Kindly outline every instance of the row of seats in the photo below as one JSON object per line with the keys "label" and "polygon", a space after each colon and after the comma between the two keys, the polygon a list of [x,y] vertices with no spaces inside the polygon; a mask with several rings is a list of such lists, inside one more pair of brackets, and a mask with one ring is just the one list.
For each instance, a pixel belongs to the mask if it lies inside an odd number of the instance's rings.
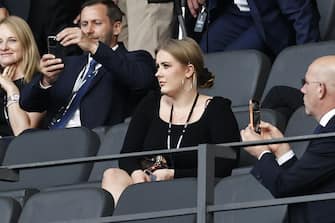
{"label": "row of seats", "polygon": [[284,49],[276,58],[272,65],[270,61],[264,54],[254,50],[242,50],[238,51],[214,53],[205,55],[205,61],[206,65],[215,75],[215,83],[213,87],[209,89],[202,89],[201,92],[211,95],[221,95],[231,99],[234,111],[244,110],[251,98],[261,101],[272,87],[282,85],[300,89],[301,80],[304,76],[308,67],[316,58],[327,55],[335,55],[335,41],[327,41],[321,42],[289,47]]}
{"label": "row of seats", "polygon": [[[194,208],[197,204],[197,182],[196,178],[186,178],[170,181],[166,181],[138,184],[129,186],[124,192],[120,198],[118,205],[114,209],[114,204],[112,196],[107,192],[98,188],[85,188],[67,189],[52,191],[46,191],[38,193],[29,198],[23,207],[14,199],[7,197],[0,197],[0,222],[5,223],[26,223],[30,222],[39,223],[70,220],[91,219],[109,216],[119,216],[127,214],[133,214],[187,208]],[[225,204],[241,202],[256,201],[273,199],[270,193],[263,187],[250,175],[242,175],[224,178],[215,185],[215,197],[214,204]],[[264,208],[214,213],[214,222],[238,223],[249,222],[272,223],[281,222],[285,215],[286,210],[286,206],[279,206]],[[151,219],[132,221],[128,222],[155,223],[153,222],[166,223],[170,222],[179,223],[196,223],[196,217],[194,213],[193,215],[166,217],[158,219]],[[267,212],[267,217],[262,219],[263,214]]]}

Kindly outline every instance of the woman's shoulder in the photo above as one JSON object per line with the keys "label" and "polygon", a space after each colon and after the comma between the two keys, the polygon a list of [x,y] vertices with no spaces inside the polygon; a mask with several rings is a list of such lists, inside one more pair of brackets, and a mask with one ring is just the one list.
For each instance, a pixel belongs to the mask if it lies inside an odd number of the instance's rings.
{"label": "woman's shoulder", "polygon": [[221,107],[231,108],[231,100],[227,98],[221,96],[217,96],[209,97],[208,95],[207,104],[207,105],[212,107],[215,108],[223,108]]}

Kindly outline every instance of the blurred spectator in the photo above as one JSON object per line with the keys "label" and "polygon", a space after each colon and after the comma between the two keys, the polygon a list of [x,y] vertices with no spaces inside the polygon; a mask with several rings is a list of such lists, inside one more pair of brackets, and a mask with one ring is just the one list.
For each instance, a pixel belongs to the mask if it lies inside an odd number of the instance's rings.
{"label": "blurred spectator", "polygon": [[124,38],[127,42],[129,50],[136,50],[143,49],[151,53],[154,58],[155,52],[159,42],[171,37],[172,33],[173,12],[174,6],[173,0],[118,0],[119,5],[125,8],[126,20],[127,21],[124,25],[128,28],[124,30],[126,32]]}
{"label": "blurred spectator", "polygon": [[28,111],[47,112],[44,127],[55,128],[82,126],[93,128],[103,125],[111,125],[122,122],[130,113],[130,102],[133,91],[136,96],[146,92],[153,84],[155,68],[154,62],[150,54],[144,51],[138,51],[128,52],[121,42],[117,42],[121,28],[122,12],[111,0],[90,0],[83,4],[80,16],[80,28],[76,27],[66,28],[57,34],[57,41],[64,46],[77,45],[86,53],[80,56],[58,58],[51,54],[44,54],[40,62],[41,74],[36,76],[31,83],[23,89],[24,95],[21,100],[22,107]]}
{"label": "blurred spectator", "polygon": [[[1,17],[1,10],[4,13],[8,13],[19,16],[27,21],[32,30],[38,46],[41,55],[47,53],[47,35],[54,35],[60,31],[64,28],[72,24],[74,19],[79,13],[81,4],[88,0],[19,0],[0,0],[0,8],[3,7],[0,11],[0,19]],[[6,8],[8,10],[3,10]]]}
{"label": "blurred spectator", "polygon": [[[324,138],[311,141],[302,157],[298,160],[294,153],[287,143],[256,146],[245,148],[251,155],[255,156],[258,160],[251,172],[275,197],[301,196],[306,195],[324,193],[335,192],[335,138]],[[320,123],[313,133],[328,133],[335,132],[335,56],[326,56],[317,59],[310,65],[304,79],[304,83],[301,89],[303,96],[306,114],[315,118]],[[304,203],[290,204],[288,207],[288,222],[317,222],[322,223],[335,222],[334,200],[327,200],[323,201],[316,201]],[[257,134],[249,127],[241,131],[243,141],[279,138],[283,137],[282,133],[275,127],[268,123],[261,123],[261,135]]]}
{"label": "blurred spectator", "polygon": [[[210,23],[207,32],[203,34],[200,44],[204,52],[212,52],[243,49],[257,49],[271,56],[276,55],[284,48],[290,45],[301,44],[318,41],[320,37],[319,30],[319,15],[315,0],[227,0],[223,1],[213,0],[208,0],[206,6],[210,14]],[[205,0],[188,0],[188,7],[195,18],[201,11]]]}
{"label": "blurred spectator", "polygon": [[[198,45],[194,40],[188,38],[181,40],[169,40],[159,48],[156,60],[158,70],[156,74],[161,90],[160,94],[157,92],[150,94],[141,102],[132,118],[121,153],[139,152],[144,150],[180,148],[206,143],[213,144],[240,140],[237,122],[231,109],[231,100],[221,97],[212,97],[198,93],[198,87],[212,87],[214,76],[205,68],[202,53]],[[117,202],[122,192],[127,186],[136,183],[165,180],[183,177],[195,177],[197,173],[197,162],[196,153],[190,152],[176,155],[156,156],[123,159],[119,161],[121,169],[109,169],[105,171],[102,183],[102,187],[107,190],[113,195],[115,202]],[[215,171],[216,177],[224,177],[230,175],[232,168],[236,165],[238,154],[235,159],[217,158]]]}
{"label": "blurred spectator", "polygon": [[0,93],[0,110],[0,136],[18,135],[20,133],[24,130],[30,128],[37,127],[40,119],[42,118],[43,114],[37,113],[28,113],[21,109],[18,102],[19,102],[20,92],[24,85],[32,79],[34,73],[38,71],[39,55],[37,47],[32,33],[28,25],[25,21],[18,17],[13,16],[9,16],[0,21],[0,61],[1,67],[0,84],[2,89]]}

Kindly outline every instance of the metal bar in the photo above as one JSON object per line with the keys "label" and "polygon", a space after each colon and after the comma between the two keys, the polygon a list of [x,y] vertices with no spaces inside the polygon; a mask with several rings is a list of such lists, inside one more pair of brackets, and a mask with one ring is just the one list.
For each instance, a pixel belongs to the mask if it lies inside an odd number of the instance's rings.
{"label": "metal bar", "polygon": [[211,205],[214,204],[214,173],[215,163],[214,165],[215,157],[215,151],[208,149],[206,145],[200,145],[198,151],[198,165],[197,188],[197,223],[213,223],[213,214],[207,216],[207,205]]}
{"label": "metal bar", "polygon": [[220,205],[214,205],[208,206],[208,212],[229,211],[248,209],[275,206],[286,205],[290,204],[301,203],[317,201],[330,200],[335,199],[335,192],[331,193],[327,193],[312,195],[299,196],[283,198],[276,199],[262,200],[257,201],[241,202],[232,203]]}
{"label": "metal bar", "polygon": [[[113,155],[97,156],[69,159],[53,161],[38,162],[32,163],[20,164],[14,165],[0,166],[0,169],[6,168],[11,169],[24,169],[45,167],[63,165],[68,165],[81,163],[94,162],[98,162],[123,158],[162,154],[176,153],[183,152],[196,151],[198,147],[186,147],[188,148],[173,149],[169,150],[163,149],[165,150],[158,150],[141,152],[118,154]],[[243,147],[250,146],[271,144],[304,141],[308,140],[321,139],[335,137],[335,133],[324,133],[322,134],[309,135],[301,136],[289,137],[278,139],[264,140],[244,142],[237,142],[221,144],[218,144],[215,146],[224,148],[225,147]]]}
{"label": "metal bar", "polygon": [[100,222],[98,223],[113,222],[120,222],[131,221],[144,220],[161,218],[166,217],[172,217],[179,216],[192,215],[196,214],[196,208],[185,208],[183,209],[168,210],[162,211],[150,212],[134,214],[129,214],[117,216],[102,217],[98,218],[86,219],[81,219],[65,221],[60,221],[50,222],[53,223],[95,223]]}

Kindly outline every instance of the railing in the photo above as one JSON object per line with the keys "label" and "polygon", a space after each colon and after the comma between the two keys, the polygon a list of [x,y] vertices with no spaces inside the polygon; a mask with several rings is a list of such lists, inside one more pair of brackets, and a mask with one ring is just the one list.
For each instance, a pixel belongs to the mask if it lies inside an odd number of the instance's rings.
{"label": "railing", "polygon": [[141,156],[163,154],[197,151],[198,157],[197,205],[198,206],[188,208],[162,211],[134,214],[106,217],[91,219],[85,219],[66,221],[59,221],[56,223],[74,223],[119,222],[159,218],[166,217],[189,215],[196,215],[197,223],[213,223],[213,213],[220,211],[229,211],[283,205],[290,204],[324,200],[335,199],[335,193],[328,193],[313,195],[292,197],[277,199],[263,200],[248,202],[239,202],[220,205],[214,205],[214,179],[215,157],[233,158],[232,148],[236,148],[249,146],[282,143],[296,142],[309,140],[320,139],[335,137],[335,133],[324,133],[324,134],[289,137],[278,139],[266,140],[247,142],[239,142],[211,145],[200,145],[196,147],[192,147],[168,150],[160,150],[122,154],[90,157],[74,159],[40,162],[33,163],[12,165],[4,166],[0,166],[0,179],[9,180],[19,180],[19,171],[25,169],[39,168],[55,166],[59,166],[82,163],[95,162]]}

